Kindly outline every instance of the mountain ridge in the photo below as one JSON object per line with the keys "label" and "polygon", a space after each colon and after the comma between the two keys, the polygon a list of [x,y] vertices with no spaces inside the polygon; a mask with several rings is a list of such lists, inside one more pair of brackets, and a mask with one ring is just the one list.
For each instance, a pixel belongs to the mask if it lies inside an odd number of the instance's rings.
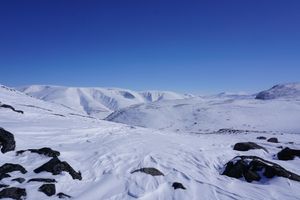
{"label": "mountain ridge", "polygon": [[169,91],[158,91],[152,90],[139,92],[127,89],[117,88],[88,87],[69,87],[63,86],[41,85],[31,85],[27,86],[16,87],[18,90],[36,98],[60,104],[73,109],[82,113],[90,115],[94,117],[104,118],[116,110],[124,108],[133,105],[151,102],[168,100],[189,98],[193,96],[186,94],[181,94]]}

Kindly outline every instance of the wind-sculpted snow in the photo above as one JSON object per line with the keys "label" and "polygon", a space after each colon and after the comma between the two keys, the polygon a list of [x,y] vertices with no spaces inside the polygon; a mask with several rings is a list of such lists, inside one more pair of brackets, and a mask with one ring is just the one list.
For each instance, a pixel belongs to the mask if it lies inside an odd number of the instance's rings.
{"label": "wind-sculpted snow", "polygon": [[133,105],[142,103],[158,101],[176,99],[190,98],[192,95],[184,95],[166,91],[155,91],[137,92],[125,89],[113,88],[79,88],[73,87],[51,86],[33,85],[17,88],[22,92],[43,100],[53,102],[64,105],[77,111],[85,114],[100,118],[104,118],[105,117],[114,111],[123,108]]}
{"label": "wind-sculpted snow", "polygon": [[[25,120],[12,124],[1,115],[1,123],[11,131],[15,133],[16,140],[20,149],[37,148],[48,146],[61,152],[61,157],[69,162],[75,169],[79,169],[82,173],[82,181],[73,180],[71,176],[65,175],[55,176],[57,193],[63,192],[71,196],[75,199],[89,200],[104,199],[117,199],[121,200],[142,199],[173,199],[184,200],[197,199],[201,196],[206,199],[298,199],[299,183],[282,178],[275,178],[249,184],[242,180],[235,179],[221,175],[222,167],[230,160],[241,153],[232,149],[234,144],[241,141],[254,141],[268,149],[269,153],[259,150],[242,153],[248,155],[255,155],[277,163],[295,173],[300,173],[299,169],[300,159],[296,159],[290,162],[274,160],[273,156],[281,149],[276,148],[279,144],[270,143],[256,139],[261,133],[241,133],[236,135],[228,134],[183,134],[168,132],[163,132],[100,121],[66,123],[65,119],[59,123],[49,121],[32,124]],[[30,171],[48,161],[48,157],[30,153],[26,153],[17,157],[13,154],[6,153],[2,158],[1,163],[16,161]],[[41,184],[37,182],[26,183],[27,199],[47,199],[45,195],[37,191]],[[290,140],[295,143],[289,147],[300,148],[300,135],[286,134],[278,136],[282,142],[280,145],[286,145]],[[141,168],[154,168],[162,172],[165,176],[153,176],[143,173],[130,173]],[[38,174],[39,176],[28,173],[22,176],[27,180],[34,177],[41,178],[49,178],[49,174]],[[186,190],[174,189],[173,182],[180,182]],[[21,185],[4,178],[2,183],[17,186]],[[268,138],[272,134],[265,133]]]}

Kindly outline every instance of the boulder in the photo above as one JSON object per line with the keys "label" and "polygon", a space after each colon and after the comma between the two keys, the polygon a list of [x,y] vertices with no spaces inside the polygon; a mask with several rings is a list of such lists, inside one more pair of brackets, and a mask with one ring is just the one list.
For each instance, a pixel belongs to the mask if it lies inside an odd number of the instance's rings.
{"label": "boulder", "polygon": [[138,172],[140,172],[154,176],[164,176],[164,174],[157,169],[155,168],[140,168],[142,169],[138,169],[131,172],[131,174]]}
{"label": "boulder", "polygon": [[56,157],[60,156],[60,152],[47,147],[43,147],[45,148],[35,149],[21,150],[16,152],[16,154],[17,156],[24,153],[24,152],[29,151],[32,153],[36,153],[42,155],[44,155],[50,157]]}
{"label": "boulder", "polygon": [[174,182],[172,185],[172,187],[175,189],[173,190],[180,189],[186,190],[186,189],[183,185],[183,184],[178,182]]}
{"label": "boulder", "polygon": [[266,140],[267,138],[263,136],[260,136],[255,139],[262,140]]}
{"label": "boulder", "polygon": [[0,184],[0,188],[5,188],[10,186],[5,184]]}
{"label": "boulder", "polygon": [[266,149],[263,147],[253,142],[240,142],[242,143],[237,143],[235,144],[233,149],[239,151],[247,151],[253,149],[262,149],[267,152],[268,152],[267,149]]}
{"label": "boulder", "polygon": [[15,181],[19,183],[21,183],[25,182],[25,179],[20,177],[21,178],[16,178],[11,180],[11,181]]}
{"label": "boulder", "polygon": [[277,154],[278,159],[281,160],[293,160],[296,156],[299,157],[300,157],[300,150],[292,149],[291,149],[287,147],[285,148],[278,153]]}
{"label": "boulder", "polygon": [[26,190],[22,188],[12,187],[8,188],[6,188],[0,191],[0,199],[3,198],[10,198],[16,200],[20,200],[24,199],[27,195]]}
{"label": "boulder", "polygon": [[54,175],[59,175],[60,173],[64,171],[69,173],[72,177],[74,179],[82,180],[81,172],[76,172],[67,162],[63,161],[64,162],[60,161],[57,157],[54,157],[46,163],[34,170],[35,173],[39,173],[44,171],[52,173]]}
{"label": "boulder", "polygon": [[2,147],[1,150],[2,153],[5,153],[10,151],[14,151],[15,149],[16,143],[14,139],[14,135],[11,133],[7,131],[2,128],[0,128],[0,147]]}
{"label": "boulder", "polygon": [[63,198],[71,198],[71,196],[63,193],[61,192],[57,194],[58,198],[62,199]]}
{"label": "boulder", "polygon": [[[6,174],[14,171],[19,171],[23,174],[27,173],[27,170],[22,166],[18,164],[7,163],[3,165],[0,168],[0,174]],[[7,175],[3,175],[5,176]]]}
{"label": "boulder", "polygon": [[266,141],[273,143],[278,143],[278,139],[274,137],[270,138]]}
{"label": "boulder", "polygon": [[39,182],[50,183],[54,183],[58,182],[54,179],[46,178],[34,178],[32,179],[31,179],[27,181],[28,183],[31,182]]}
{"label": "boulder", "polygon": [[[237,156],[230,161],[225,165],[225,169],[222,174],[231,177],[239,179],[244,177],[247,182],[258,181],[261,179],[260,173],[261,174],[267,178],[272,178],[276,176],[281,177],[288,178],[288,179],[300,182],[300,176],[296,174],[285,169],[279,165],[275,163],[265,160],[256,156]],[[263,172],[261,173],[258,172]]]}
{"label": "boulder", "polygon": [[1,179],[12,177],[8,174],[7,174],[3,173],[5,174],[0,174],[0,180],[3,180]]}
{"label": "boulder", "polygon": [[40,187],[39,187],[38,191],[42,192],[48,196],[52,196],[55,195],[56,191],[55,185],[53,184],[44,184]]}

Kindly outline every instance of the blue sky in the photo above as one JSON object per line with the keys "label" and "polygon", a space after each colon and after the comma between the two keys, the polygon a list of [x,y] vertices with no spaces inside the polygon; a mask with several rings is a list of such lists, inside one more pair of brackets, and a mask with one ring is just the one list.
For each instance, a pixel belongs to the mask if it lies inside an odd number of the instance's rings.
{"label": "blue sky", "polygon": [[300,81],[300,0],[213,0],[202,1],[133,0],[108,1],[76,0],[18,0],[1,0],[0,5],[0,79],[2,84],[13,86],[33,84],[49,84],[75,86],[107,86],[128,88],[138,90],[154,89],[171,90],[182,92],[205,93],[211,93],[225,91],[246,91],[253,92],[265,89],[277,83]]}

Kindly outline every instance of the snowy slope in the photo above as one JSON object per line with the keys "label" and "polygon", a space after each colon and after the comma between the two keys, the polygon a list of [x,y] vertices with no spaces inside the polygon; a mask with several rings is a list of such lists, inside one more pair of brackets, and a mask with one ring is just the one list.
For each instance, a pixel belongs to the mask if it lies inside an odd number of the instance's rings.
{"label": "snowy slope", "polygon": [[[24,114],[17,113],[7,109],[0,109],[0,122],[1,126],[15,135],[16,145],[16,150],[32,148],[50,147],[61,152],[60,159],[66,161],[76,170],[81,170],[83,179],[81,181],[72,179],[69,174],[52,175],[48,173],[35,174],[32,170],[49,160],[46,156],[28,153],[18,156],[12,151],[1,155],[0,165],[8,162],[21,164],[29,171],[25,175],[17,172],[11,173],[13,177],[3,179],[0,183],[27,189],[27,200],[46,199],[59,199],[55,197],[48,197],[37,190],[42,183],[22,183],[12,182],[11,178],[23,177],[27,180],[31,178],[56,178],[56,191],[65,193],[77,200],[131,200],[135,199],[146,200],[180,200],[217,199],[227,200],[231,199],[244,200],[286,199],[291,200],[299,199],[299,193],[300,183],[283,178],[275,178],[258,182],[248,183],[244,181],[220,175],[224,164],[237,155],[255,155],[279,164],[292,171],[299,174],[300,158],[290,161],[281,161],[274,159],[274,155],[280,150],[276,147],[281,145],[300,149],[300,134],[281,134],[271,132],[260,133],[252,132],[233,134],[226,133],[192,134],[168,132],[131,126],[99,120],[70,115],[67,108],[32,98],[8,88],[0,88],[0,101],[7,103],[24,110]],[[247,152],[232,151],[232,145],[242,141],[251,141],[256,142],[268,149],[269,153],[262,150],[254,150]],[[163,172],[165,176],[154,177],[150,175],[139,173],[130,174],[132,171],[142,167],[154,167]],[[278,137],[280,144],[257,141],[256,137],[262,135],[269,137]],[[169,103],[155,103],[147,105],[149,109],[160,106],[166,106],[166,110],[172,110],[174,106]],[[187,190],[175,190],[171,187],[173,182],[181,182]],[[50,111],[44,109],[51,109],[53,113],[57,113],[67,115],[64,117],[49,114]],[[179,99],[175,107],[179,108],[185,106]],[[206,102],[199,100],[190,100],[191,102],[196,101],[200,104]],[[42,108],[30,107],[22,105],[35,105]],[[222,109],[232,109],[226,106]],[[233,106],[240,106],[235,102]],[[191,110],[194,104],[190,103]],[[285,115],[280,119],[284,120]],[[289,145],[288,142],[295,142]],[[219,125],[217,120],[215,125]]]}
{"label": "snowy slope", "polygon": [[68,116],[84,118],[91,118],[87,115],[83,115],[76,111],[60,105],[53,103],[44,101],[27,95],[12,88],[7,87],[0,84],[0,104],[6,104],[11,106],[17,110],[20,110],[24,112],[23,116],[18,113],[14,112],[10,109],[5,108],[1,108],[2,112],[19,117],[22,116],[28,118],[32,118],[34,119],[40,117],[47,117],[51,116],[55,118],[58,116],[61,117],[66,117]]}
{"label": "snowy slope", "polygon": [[300,126],[299,122],[300,116],[300,101],[294,101],[275,100],[271,101],[263,101],[252,99],[242,99],[204,98],[191,98],[193,99],[176,100],[161,102],[149,103],[147,104],[134,106],[119,110],[107,117],[107,120],[117,122],[139,126],[164,130],[199,133],[214,131],[223,128],[227,128],[257,130],[270,130],[294,132],[300,132]]}
{"label": "snowy slope", "polygon": [[271,89],[263,91],[257,94],[256,99],[268,100],[273,99],[291,99],[296,100],[294,99],[300,100],[300,83],[291,83],[287,84],[279,84],[272,87]]}
{"label": "snowy slope", "polygon": [[94,117],[103,118],[111,113],[116,110],[137,104],[174,99],[181,99],[191,97],[188,95],[183,95],[172,92],[164,91],[155,91],[137,92],[125,89],[111,88],[91,88],[52,86],[33,85],[18,88],[18,90],[35,97],[43,100],[57,103],[73,109],[82,113],[83,114],[87,114]]}

